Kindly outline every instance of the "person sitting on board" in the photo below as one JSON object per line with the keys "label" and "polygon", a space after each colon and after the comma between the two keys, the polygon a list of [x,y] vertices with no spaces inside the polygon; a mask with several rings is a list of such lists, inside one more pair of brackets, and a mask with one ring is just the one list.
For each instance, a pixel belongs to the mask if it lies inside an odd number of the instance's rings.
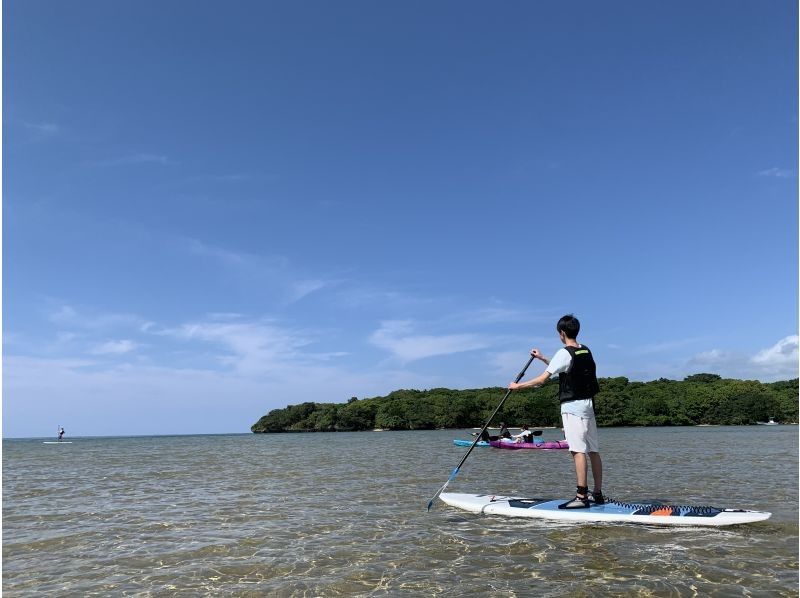
{"label": "person sitting on board", "polygon": [[518,434],[512,436],[516,443],[532,443],[532,434],[527,425],[522,425],[522,431]]}
{"label": "person sitting on board", "polygon": [[508,440],[512,438],[512,437],[505,423],[501,421],[500,426],[500,431],[498,435],[489,435],[487,430],[484,430],[480,437],[481,440],[494,441],[504,440]]}
{"label": "person sitting on board", "polygon": [[511,434],[506,425],[504,422],[501,422],[500,427],[500,431],[497,438],[495,439],[509,439],[511,438]]}
{"label": "person sitting on board", "polygon": [[[557,323],[556,330],[564,346],[549,360],[536,349],[531,350],[531,355],[547,364],[545,371],[537,377],[524,383],[510,382],[509,390],[542,386],[552,376],[559,374],[559,398],[564,431],[575,466],[577,482],[575,499],[562,504],[558,508],[588,508],[593,503],[604,504],[605,500],[602,494],[602,462],[599,451],[593,399],[600,388],[596,377],[596,365],[589,348],[578,343],[576,339],[580,329],[580,322],[571,313],[562,317]],[[591,466],[594,488],[590,496],[588,489],[587,455]]]}

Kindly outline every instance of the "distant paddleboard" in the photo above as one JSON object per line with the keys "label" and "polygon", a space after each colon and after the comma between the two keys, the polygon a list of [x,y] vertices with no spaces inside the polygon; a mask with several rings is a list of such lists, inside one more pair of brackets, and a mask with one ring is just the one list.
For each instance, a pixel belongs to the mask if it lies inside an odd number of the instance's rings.
{"label": "distant paddleboard", "polygon": [[593,505],[589,508],[569,509],[558,509],[559,505],[565,503],[563,499],[557,500],[537,498],[528,498],[481,494],[443,493],[438,497],[448,505],[473,513],[556,520],[571,522],[604,523],[642,523],[652,525],[693,526],[725,526],[757,522],[769,519],[771,513],[765,512],[704,506],[678,506],[658,504],[640,504],[609,501],[602,505]]}
{"label": "distant paddleboard", "polygon": [[45,441],[42,443],[47,444],[70,444],[73,442],[71,441]]}
{"label": "distant paddleboard", "polygon": [[[472,446],[474,441],[468,440],[454,439],[453,441],[454,445],[459,446]],[[478,441],[475,446],[482,447],[486,447],[490,446],[488,442],[484,441]]]}

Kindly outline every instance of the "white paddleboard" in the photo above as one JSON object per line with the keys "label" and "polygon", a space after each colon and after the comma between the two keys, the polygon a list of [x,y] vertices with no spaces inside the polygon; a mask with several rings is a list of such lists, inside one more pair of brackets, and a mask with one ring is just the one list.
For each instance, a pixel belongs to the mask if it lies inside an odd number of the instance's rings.
{"label": "white paddleboard", "polygon": [[73,442],[71,441],[45,441],[42,443],[47,444],[70,444]]}
{"label": "white paddleboard", "polygon": [[725,526],[757,522],[769,519],[772,513],[756,511],[702,506],[682,506],[655,504],[637,504],[612,501],[586,508],[572,509],[558,509],[559,505],[568,501],[562,499],[556,500],[550,499],[517,497],[483,494],[443,493],[439,497],[443,502],[456,508],[474,513],[516,517],[538,518],[570,522],[603,523],[641,523],[651,525],[694,526]]}

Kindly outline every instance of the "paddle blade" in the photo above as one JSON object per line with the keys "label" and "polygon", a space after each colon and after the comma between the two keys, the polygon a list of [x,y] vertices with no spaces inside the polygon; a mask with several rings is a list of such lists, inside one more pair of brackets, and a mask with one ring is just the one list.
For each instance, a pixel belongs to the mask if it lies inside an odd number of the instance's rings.
{"label": "paddle blade", "polygon": [[452,472],[449,478],[430,500],[427,506],[427,511],[430,511],[436,498],[444,491],[450,482],[455,478],[458,473],[460,468],[456,467]]}

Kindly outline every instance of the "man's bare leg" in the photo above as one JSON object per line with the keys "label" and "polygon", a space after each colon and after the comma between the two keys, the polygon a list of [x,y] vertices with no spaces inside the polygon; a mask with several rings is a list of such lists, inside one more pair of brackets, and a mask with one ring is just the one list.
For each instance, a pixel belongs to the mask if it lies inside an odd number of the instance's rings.
{"label": "man's bare leg", "polygon": [[599,452],[589,452],[589,460],[590,460],[595,493],[600,493],[602,489],[602,461]]}
{"label": "man's bare leg", "polygon": [[586,454],[584,453],[573,452],[572,455],[574,460],[577,480],[577,486],[582,487],[586,487],[588,478]]}

